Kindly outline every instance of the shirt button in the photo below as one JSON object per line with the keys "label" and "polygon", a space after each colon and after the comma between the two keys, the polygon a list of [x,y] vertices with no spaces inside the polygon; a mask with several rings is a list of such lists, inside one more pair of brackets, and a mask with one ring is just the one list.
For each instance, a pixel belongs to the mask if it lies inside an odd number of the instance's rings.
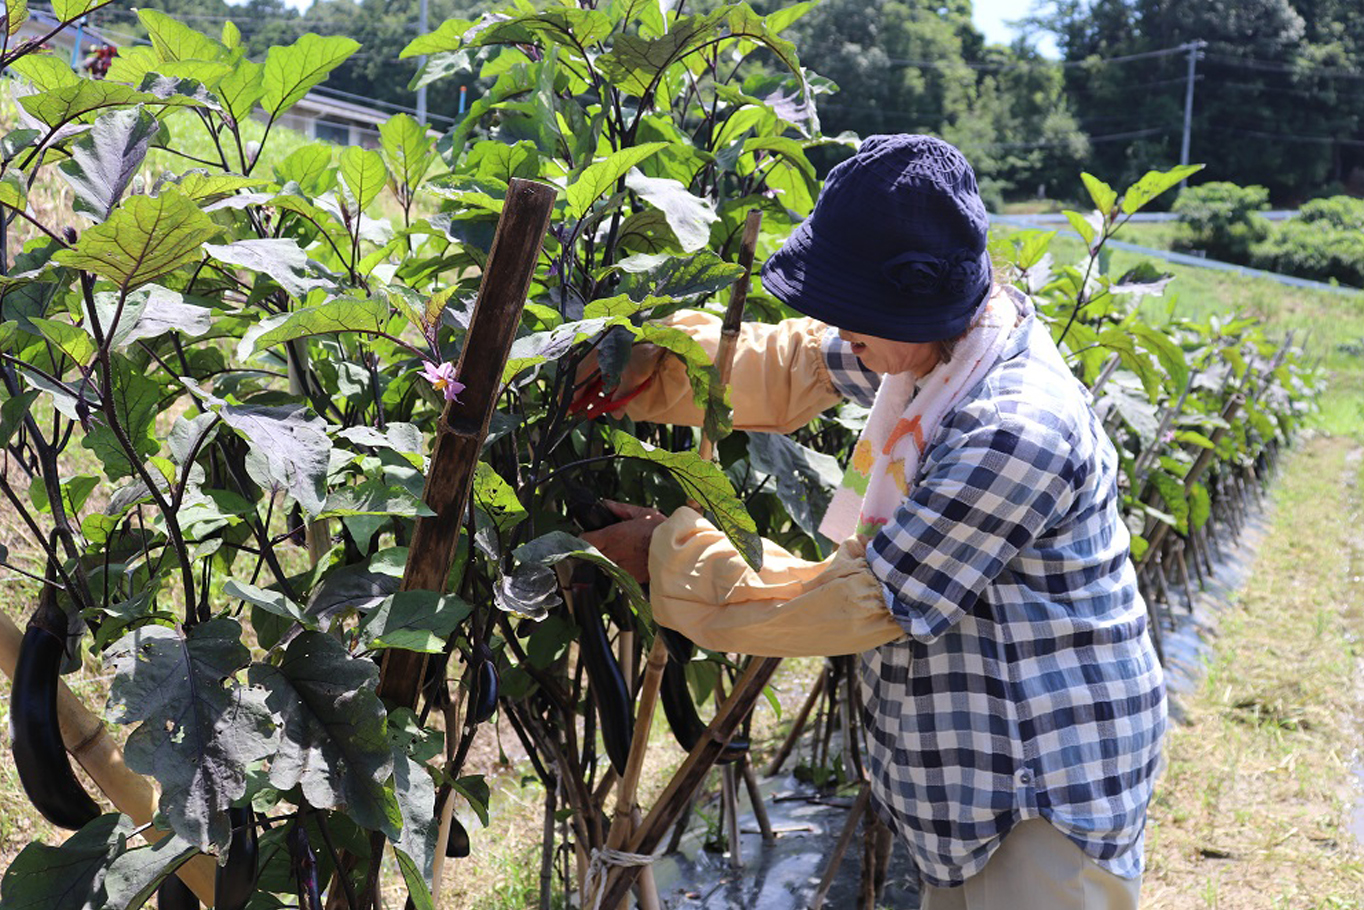
{"label": "shirt button", "polygon": [[1032,782],[1032,776],[1029,770],[1025,769],[1020,769],[1016,775],[1016,779],[1019,785],[1024,786],[1029,786]]}

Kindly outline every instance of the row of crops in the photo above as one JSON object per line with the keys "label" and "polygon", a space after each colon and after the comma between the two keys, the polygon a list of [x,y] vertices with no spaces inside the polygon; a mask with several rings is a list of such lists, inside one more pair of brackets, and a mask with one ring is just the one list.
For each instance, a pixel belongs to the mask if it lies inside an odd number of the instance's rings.
{"label": "row of crops", "polygon": [[[26,847],[0,881],[0,907],[138,907],[154,894],[229,908],[372,907],[380,890],[400,887],[422,909],[447,857],[468,853],[497,794],[465,766],[476,736],[494,721],[516,737],[545,788],[545,857],[564,889],[580,891],[603,847],[646,853],[661,821],[622,822],[608,815],[632,748],[638,689],[655,629],[640,586],[576,536],[594,522],[600,496],[670,508],[695,499],[750,557],[761,534],[811,558],[831,552],[814,528],[867,412],[847,404],[788,437],[730,431],[725,391],[707,352],[684,333],[648,321],[686,307],[720,306],[745,269],[737,264],[746,213],[762,212],[759,263],[812,208],[819,186],[810,155],[856,142],[819,133],[817,100],[834,87],[804,68],[782,32],[809,4],[761,16],[742,3],[701,15],[663,14],[655,2],[517,7],[478,22],[448,21],[403,52],[428,57],[419,81],[476,71],[493,84],[454,131],[436,138],[405,114],[387,121],[378,149],[311,144],[272,158],[270,126],[359,47],[350,38],[310,35],[249,61],[234,25],[208,36],[150,9],[138,12],[152,43],[122,51],[103,82],[86,79],[29,43],[0,47],[0,67],[20,77],[19,124],[0,140],[6,274],[0,278],[0,492],[29,535],[0,545],[0,564],[33,580],[29,628],[3,640],[19,662],[12,703],[17,761],[29,796],[53,823],[77,830],[64,844]],[[1122,194],[1085,175],[1096,211],[1071,217],[1090,250],[1076,265],[1053,262],[1046,232],[1017,233],[995,242],[994,262],[1033,295],[1124,454],[1127,514],[1144,579],[1157,586],[1201,536],[1222,493],[1291,433],[1310,403],[1314,383],[1293,348],[1242,318],[1193,323],[1168,316],[1159,274],[1108,275],[1103,244],[1127,217],[1192,170],[1150,174]],[[663,675],[662,707],[680,744],[694,753],[664,800],[683,804],[713,761],[742,759],[748,714],[766,679],[741,657],[677,650]],[[528,298],[495,394],[481,402],[467,372],[499,352],[464,349],[500,217],[523,179],[554,187],[544,243],[523,235]],[[719,464],[699,457],[697,430],[612,420],[581,404],[580,364],[592,352],[609,388],[636,342],[659,345],[683,360]],[[80,715],[56,678],[84,662],[112,672],[107,704],[87,707],[125,729],[126,775],[103,787],[124,817],[84,795],[52,730]],[[491,417],[434,577],[428,531],[443,519],[430,494],[431,441],[481,404]],[[28,200],[51,180],[68,185],[72,210],[41,213]],[[746,317],[772,322],[785,314],[753,278]],[[105,4],[56,0],[53,12],[66,25]],[[639,867],[611,872],[610,907]],[[181,166],[153,173],[145,163],[151,149]],[[253,110],[269,121],[261,139],[247,138]],[[384,881],[384,855],[396,856],[401,883]],[[705,733],[712,714],[728,739],[727,750]],[[142,776],[160,791],[154,820]],[[10,36],[25,8],[9,3]],[[411,582],[418,559],[433,582]]]}

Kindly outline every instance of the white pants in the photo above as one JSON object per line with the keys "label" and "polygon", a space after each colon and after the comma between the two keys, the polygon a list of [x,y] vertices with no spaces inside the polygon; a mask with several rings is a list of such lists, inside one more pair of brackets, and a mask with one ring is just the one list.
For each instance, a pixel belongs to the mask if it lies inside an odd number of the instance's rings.
{"label": "white pants", "polygon": [[1076,845],[1044,819],[1030,819],[1019,824],[1010,831],[982,870],[957,887],[941,888],[925,884],[920,910],[1137,910],[1141,879],[1123,879],[1101,868]]}

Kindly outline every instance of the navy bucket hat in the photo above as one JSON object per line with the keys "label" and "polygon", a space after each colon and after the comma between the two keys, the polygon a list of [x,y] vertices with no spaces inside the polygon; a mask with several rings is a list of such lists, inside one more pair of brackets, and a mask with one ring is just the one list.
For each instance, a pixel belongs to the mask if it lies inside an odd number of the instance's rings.
{"label": "navy bucket hat", "polygon": [[899,134],[868,136],[854,156],[831,169],[812,215],[798,226],[762,269],[763,286],[790,307],[838,328],[897,341],[926,342],[952,338],[964,331],[987,297],[993,280],[987,245],[988,218],[971,167],[957,148],[931,136]]}

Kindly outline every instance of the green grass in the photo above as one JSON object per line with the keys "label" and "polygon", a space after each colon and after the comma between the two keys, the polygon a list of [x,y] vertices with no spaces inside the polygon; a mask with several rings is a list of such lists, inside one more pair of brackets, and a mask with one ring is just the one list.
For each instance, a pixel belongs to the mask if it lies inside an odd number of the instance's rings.
{"label": "green grass", "polygon": [[1364,852],[1343,822],[1356,796],[1350,784],[1353,747],[1358,741],[1357,640],[1364,627],[1360,606],[1364,549],[1356,531],[1364,510],[1364,463],[1357,440],[1320,435],[1305,442],[1287,459],[1273,495],[1272,521],[1244,586],[1231,606],[1219,614],[1216,643],[1199,690],[1182,702],[1188,720],[1170,731],[1166,744],[1167,770],[1159,781],[1148,824],[1148,868],[1143,887],[1144,908],[1188,908],[1195,894],[1212,907],[1359,907],[1364,889]]}
{"label": "green grass", "polygon": [[1172,249],[1174,241],[1182,227],[1176,222],[1150,223],[1146,222],[1129,222],[1117,232],[1116,239],[1126,242],[1158,249]]}

